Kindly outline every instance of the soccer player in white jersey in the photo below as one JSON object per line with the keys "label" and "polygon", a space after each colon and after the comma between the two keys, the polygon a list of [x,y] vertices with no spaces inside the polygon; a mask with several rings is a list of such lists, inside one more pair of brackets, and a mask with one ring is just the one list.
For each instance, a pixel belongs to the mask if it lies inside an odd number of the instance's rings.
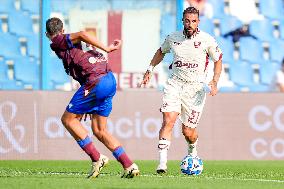
{"label": "soccer player in white jersey", "polygon": [[[161,109],[163,120],[162,126],[159,132],[159,141],[158,145],[159,157],[159,164],[157,168],[157,174],[166,173],[167,169],[167,151],[169,150],[171,142],[171,135],[174,124],[178,116],[182,123],[182,132],[188,144],[188,155],[197,156],[197,146],[198,134],[196,129],[204,106],[207,90],[211,96],[215,96],[217,93],[217,85],[222,69],[222,52],[218,46],[214,38],[208,34],[199,30],[198,28],[199,20],[199,11],[193,7],[189,7],[183,11],[183,31],[173,33],[167,36],[164,42],[156,52],[145,74],[141,85],[146,85],[149,81],[154,67],[161,62],[165,54],[171,52],[174,54],[174,60],[170,67],[172,69],[172,73],[167,82],[164,89],[163,102]],[[207,86],[204,84],[207,72],[207,67],[210,57],[214,63],[214,74],[212,79]]]}

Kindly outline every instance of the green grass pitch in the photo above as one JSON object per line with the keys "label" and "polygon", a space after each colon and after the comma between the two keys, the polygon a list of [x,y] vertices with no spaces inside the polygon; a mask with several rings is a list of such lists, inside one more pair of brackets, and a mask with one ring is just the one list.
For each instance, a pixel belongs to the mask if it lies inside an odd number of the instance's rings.
{"label": "green grass pitch", "polygon": [[18,189],[31,189],[35,188],[44,189],[61,188],[59,189],[71,188],[78,189],[97,188],[101,189],[108,188],[134,189],[139,188],[143,189],[152,188],[158,188],[163,189],[168,188],[172,189],[183,188],[206,188],[227,189],[229,188],[270,189],[284,188],[284,161],[204,161],[204,172],[199,176],[188,176],[180,174],[179,165],[179,161],[169,161],[168,166],[168,174],[160,176],[154,172],[158,161],[134,161],[139,165],[141,173],[140,176],[133,179],[124,179],[120,178],[122,169],[119,163],[115,161],[110,161],[109,165],[105,167],[99,177],[95,179],[85,179],[90,167],[89,161],[2,161],[0,163],[0,188],[7,189],[11,188]]}

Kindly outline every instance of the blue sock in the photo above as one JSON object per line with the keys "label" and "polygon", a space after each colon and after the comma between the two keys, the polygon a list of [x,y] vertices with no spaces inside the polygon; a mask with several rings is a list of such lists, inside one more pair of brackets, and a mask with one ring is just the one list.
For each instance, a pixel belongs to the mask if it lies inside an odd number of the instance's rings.
{"label": "blue sock", "polygon": [[120,146],[116,148],[113,152],[113,156],[118,160],[120,156],[124,153],[125,153],[124,149]]}
{"label": "blue sock", "polygon": [[88,135],[86,138],[82,140],[78,140],[77,142],[81,148],[82,148],[93,141],[91,139]]}
{"label": "blue sock", "polygon": [[129,158],[122,147],[120,146],[114,149],[116,150],[113,151],[113,155],[117,160],[118,161],[121,163],[124,169],[130,167],[133,163]]}

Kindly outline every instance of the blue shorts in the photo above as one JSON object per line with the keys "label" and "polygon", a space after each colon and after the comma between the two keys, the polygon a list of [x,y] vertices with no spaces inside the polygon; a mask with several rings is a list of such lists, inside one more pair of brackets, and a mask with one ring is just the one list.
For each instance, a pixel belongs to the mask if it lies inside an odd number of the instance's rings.
{"label": "blue shorts", "polygon": [[79,88],[72,98],[66,109],[68,112],[76,114],[97,114],[103,116],[108,117],[111,112],[112,108],[112,99],[116,92],[116,81],[112,72],[108,72],[106,75],[100,78],[98,83],[89,91],[85,90],[83,85]]}

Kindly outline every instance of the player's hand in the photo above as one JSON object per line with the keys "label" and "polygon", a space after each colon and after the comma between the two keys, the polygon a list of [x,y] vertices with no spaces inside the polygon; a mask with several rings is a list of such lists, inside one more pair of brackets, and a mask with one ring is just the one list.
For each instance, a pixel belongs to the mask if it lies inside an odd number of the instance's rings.
{"label": "player's hand", "polygon": [[115,39],[111,45],[109,45],[108,49],[109,47],[109,52],[111,52],[117,50],[121,47],[122,43],[122,41],[117,39],[116,40]]}
{"label": "player's hand", "polygon": [[208,93],[212,96],[215,96],[217,93],[218,92],[217,83],[215,80],[211,80],[213,81],[210,81],[208,85],[211,89],[210,93]]}
{"label": "player's hand", "polygon": [[151,78],[151,74],[152,75],[150,71],[148,70],[147,70],[144,75],[143,78],[143,80],[139,86],[139,87],[146,86],[149,82]]}

